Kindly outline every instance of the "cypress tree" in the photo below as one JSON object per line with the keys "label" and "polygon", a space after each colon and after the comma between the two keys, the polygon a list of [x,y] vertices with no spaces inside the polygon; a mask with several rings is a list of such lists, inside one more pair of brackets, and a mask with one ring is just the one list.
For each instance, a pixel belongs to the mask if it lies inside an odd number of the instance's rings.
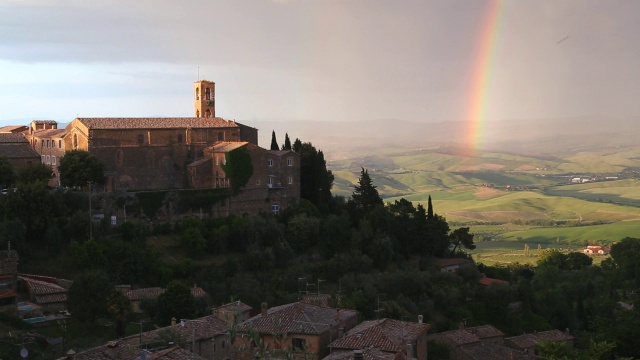
{"label": "cypress tree", "polygon": [[427,217],[427,219],[432,219],[434,214],[433,211],[433,209],[431,197],[429,194],[428,200]]}
{"label": "cypress tree", "polygon": [[278,141],[277,143],[275,131],[272,131],[272,138],[271,143],[270,150],[279,150]]}
{"label": "cypress tree", "polygon": [[292,148],[289,136],[288,137],[288,133],[286,133],[285,136],[285,141],[282,147],[282,150],[292,150]]}

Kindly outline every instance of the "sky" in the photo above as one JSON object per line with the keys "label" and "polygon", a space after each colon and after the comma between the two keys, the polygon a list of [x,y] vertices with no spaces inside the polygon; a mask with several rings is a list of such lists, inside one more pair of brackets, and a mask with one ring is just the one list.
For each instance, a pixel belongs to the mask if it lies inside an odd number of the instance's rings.
{"label": "sky", "polygon": [[640,118],[640,0],[199,0],[0,0],[0,125],[26,123],[24,119],[51,119],[65,122],[77,117],[118,117],[193,116],[192,83],[200,78],[216,82],[217,115],[252,125],[261,120],[312,120],[357,121],[393,119],[421,122],[464,121],[475,101],[482,103],[482,118],[487,121],[594,116]]}

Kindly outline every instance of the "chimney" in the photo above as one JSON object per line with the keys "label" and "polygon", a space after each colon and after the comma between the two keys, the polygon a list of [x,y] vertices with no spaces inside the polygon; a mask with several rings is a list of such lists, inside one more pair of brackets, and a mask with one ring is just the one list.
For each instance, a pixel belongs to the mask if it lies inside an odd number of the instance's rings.
{"label": "chimney", "polygon": [[408,359],[412,359],[413,357],[413,348],[412,344],[406,344],[406,358]]}
{"label": "chimney", "polygon": [[423,315],[418,315],[418,324],[423,324]]}
{"label": "chimney", "polygon": [[353,355],[353,359],[356,360],[364,360],[363,354],[363,350],[354,350]]}
{"label": "chimney", "polygon": [[175,326],[176,324],[176,319],[177,318],[173,317],[171,319],[171,326]]}
{"label": "chimney", "polygon": [[459,325],[459,329],[464,329],[465,327],[465,326],[464,322],[460,322]]}
{"label": "chimney", "polygon": [[267,314],[267,304],[266,302],[262,302],[261,305],[261,314],[262,316],[266,316]]}
{"label": "chimney", "polygon": [[70,351],[67,351],[66,355],[66,359],[73,359],[75,356],[76,352],[72,349],[68,350]]}

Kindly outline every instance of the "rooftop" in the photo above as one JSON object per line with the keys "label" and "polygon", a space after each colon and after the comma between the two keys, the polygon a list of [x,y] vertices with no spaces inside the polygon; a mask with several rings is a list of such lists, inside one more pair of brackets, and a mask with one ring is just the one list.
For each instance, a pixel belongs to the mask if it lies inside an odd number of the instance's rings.
{"label": "rooftop", "polygon": [[266,315],[260,314],[242,323],[238,327],[238,331],[249,331],[251,328],[259,333],[280,334],[291,334],[289,333],[318,335],[323,333],[349,319],[357,317],[357,312],[354,310],[331,308],[300,302],[269,308]]}
{"label": "rooftop", "polygon": [[373,347],[383,351],[392,352],[402,351],[405,344],[416,341],[421,336],[427,332],[430,325],[384,318],[386,319],[365,321],[355,327],[348,332],[346,336],[335,341],[331,345],[332,348],[350,349],[361,349]]}
{"label": "rooftop", "polygon": [[206,150],[214,152],[222,153],[226,153],[236,149],[244,146],[248,144],[248,142],[219,142],[207,148]]}
{"label": "rooftop", "polygon": [[203,118],[177,117],[179,118],[78,118],[76,119],[91,129],[161,129],[184,128],[220,128],[239,127],[234,121],[226,120],[218,117],[212,118],[201,117]]}
{"label": "rooftop", "polygon": [[523,349],[528,348],[534,347],[538,343],[542,341],[549,342],[558,342],[571,341],[575,338],[568,333],[555,329],[553,330],[539,332],[528,334],[507,338],[505,340],[510,342],[519,347]]}

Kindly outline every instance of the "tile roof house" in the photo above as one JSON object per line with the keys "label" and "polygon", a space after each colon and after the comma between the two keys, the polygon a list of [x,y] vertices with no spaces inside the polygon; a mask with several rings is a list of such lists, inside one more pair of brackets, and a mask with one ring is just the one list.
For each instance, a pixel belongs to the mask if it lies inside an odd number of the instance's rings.
{"label": "tile roof house", "polygon": [[56,312],[66,310],[67,294],[68,288],[63,287],[60,283],[59,279],[44,276],[20,274],[18,277],[19,281],[24,285],[30,297],[30,300],[41,307],[45,311]]}
{"label": "tile roof house", "polygon": [[204,358],[220,360],[230,358],[233,352],[229,336],[229,325],[218,317],[213,315],[204,317],[174,322],[169,326],[144,332],[124,338],[121,340],[129,345],[149,350],[162,349],[166,348],[171,341],[178,342],[183,341],[187,349]]}
{"label": "tile roof house", "polygon": [[553,330],[539,332],[506,338],[504,340],[505,345],[511,348],[521,351],[525,351],[530,354],[535,355],[535,345],[541,342],[565,343],[572,347],[573,347],[574,337],[567,332],[560,331],[560,330],[555,329]]}
{"label": "tile roof house", "polygon": [[76,353],[71,357],[75,360],[138,360],[142,359],[151,360],[161,359],[174,360],[203,360],[205,358],[177,346],[173,346],[156,352],[150,352],[141,350],[124,342],[125,341],[112,341],[104,345]]}
{"label": "tile roof house", "polygon": [[0,133],[0,156],[6,157],[15,169],[18,170],[32,164],[38,164],[41,160],[40,155],[31,147],[27,139],[22,134],[16,133]]}
{"label": "tile roof house", "polygon": [[451,348],[453,359],[462,359],[463,357],[461,349],[467,346],[482,343],[487,344],[500,345],[504,345],[504,333],[490,325],[484,325],[475,327],[465,328],[449,331],[431,334],[427,338],[431,340],[448,345]]}
{"label": "tile roof house", "polygon": [[348,332],[345,336],[333,341],[330,345],[332,353],[357,350],[361,349],[374,348],[390,354],[405,353],[407,358],[414,358],[420,360],[426,360],[427,352],[427,332],[430,325],[422,323],[421,316],[417,322],[410,322],[391,319],[386,318],[378,320],[365,321],[356,326]]}
{"label": "tile roof house", "polygon": [[259,351],[268,351],[276,354],[288,352],[294,358],[299,359],[312,357],[316,359],[322,358],[329,353],[328,345],[342,332],[350,329],[357,324],[357,312],[353,310],[324,307],[301,302],[297,302],[267,309],[266,303],[262,305],[261,313],[238,325],[235,345],[239,348],[239,359],[252,359]]}
{"label": "tile roof house", "polygon": [[402,352],[393,353],[385,352],[375,348],[368,348],[360,350],[338,352],[332,353],[324,358],[322,360],[405,360],[407,359],[406,355]]}
{"label": "tile roof house", "polygon": [[213,314],[222,320],[230,324],[235,324],[243,322],[249,319],[250,315],[250,311],[252,307],[240,301],[235,301],[230,303],[222,305],[213,309]]}
{"label": "tile roof house", "polygon": [[454,272],[458,269],[473,264],[470,260],[462,258],[437,258],[433,260],[433,264],[441,269],[442,272]]}

